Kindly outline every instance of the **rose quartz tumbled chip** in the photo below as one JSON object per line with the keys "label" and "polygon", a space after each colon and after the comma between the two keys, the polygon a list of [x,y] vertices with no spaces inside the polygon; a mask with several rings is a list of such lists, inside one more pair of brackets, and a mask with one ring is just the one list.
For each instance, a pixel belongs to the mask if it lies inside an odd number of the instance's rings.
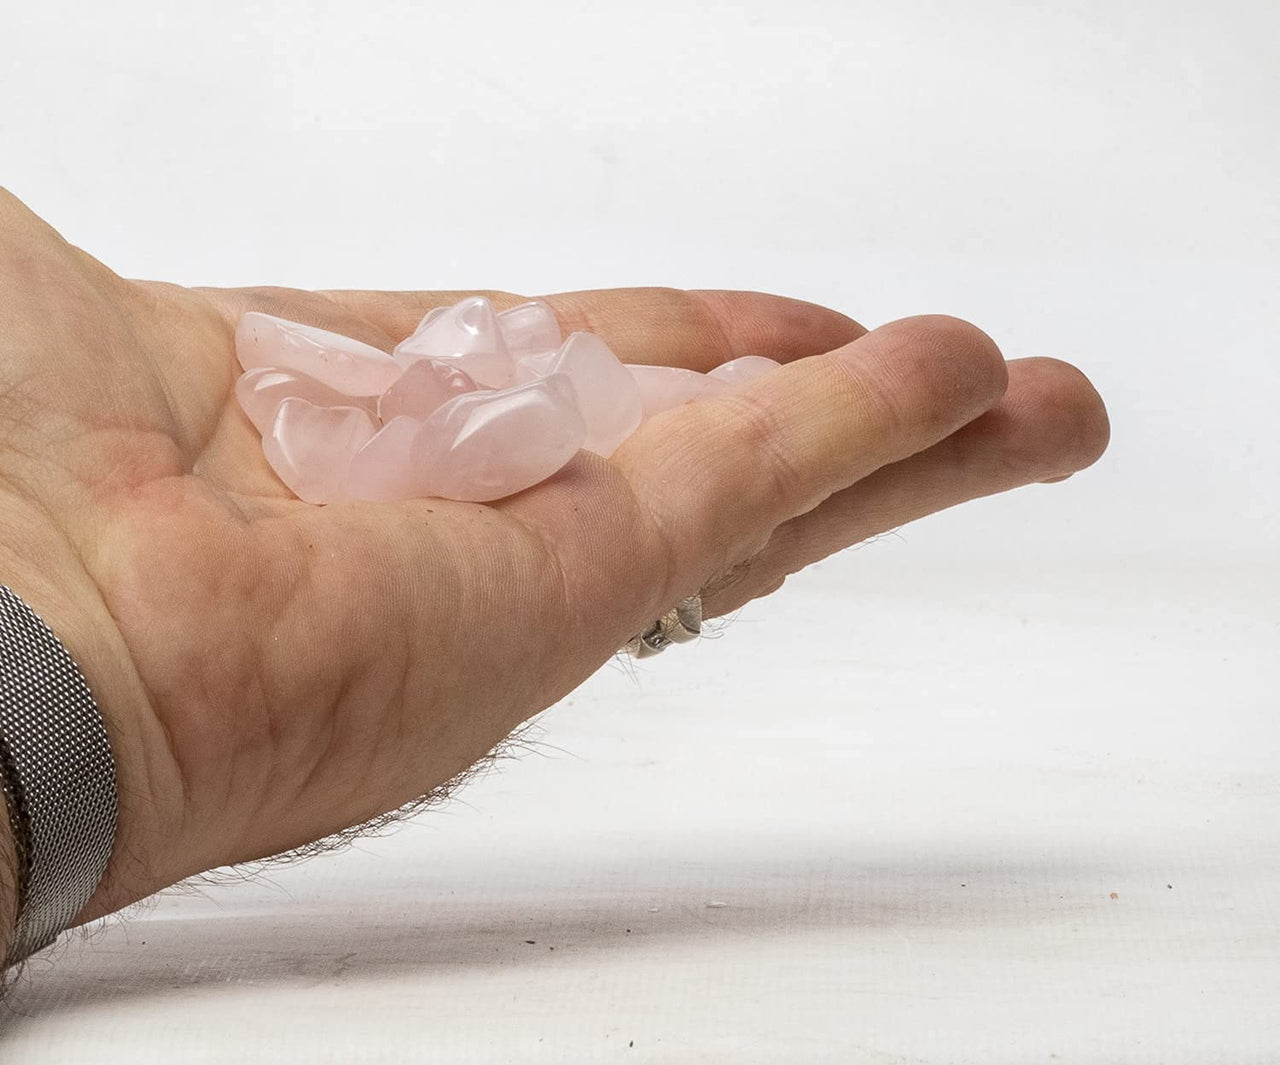
{"label": "rose quartz tumbled chip", "polygon": [[393,355],[403,366],[425,357],[450,362],[469,375],[478,385],[499,389],[509,383],[514,373],[514,364],[506,346],[497,317],[488,298],[476,296],[465,299],[449,307],[434,309],[426,315],[412,335],[395,347]]}
{"label": "rose quartz tumbled chip", "polygon": [[684,403],[715,396],[777,368],[775,360],[757,356],[740,357],[704,374],[678,367],[623,365],[601,337],[581,331],[564,338],[551,306],[535,299],[497,313],[485,297],[475,296],[430,311],[391,354],[339,334],[254,311],[243,315],[235,334],[236,355],[246,372],[236,381],[236,398],[259,433],[267,462],[291,491],[305,502],[402,501],[433,496],[482,503],[516,494],[553,476],[583,448],[606,458],[649,417]]}
{"label": "rose quartz tumbled chip", "polygon": [[562,333],[557,319],[549,304],[536,300],[523,303],[497,314],[497,319],[508,351],[513,358],[559,349],[562,342]]}
{"label": "rose quartz tumbled chip", "polygon": [[727,387],[724,383],[696,371],[675,367],[628,364],[627,368],[638,386],[642,403],[643,417],[647,419],[660,412],[723,390]]}
{"label": "rose quartz tumbled chip", "polygon": [[375,434],[375,424],[368,411],[354,407],[321,407],[299,397],[289,397],[280,402],[269,432],[263,436],[264,453],[271,467],[295,495],[307,502],[320,503],[340,501],[345,498],[342,487],[350,462],[363,445]]}
{"label": "rose quartz tumbled chip", "polygon": [[576,406],[573,386],[565,374],[554,373],[531,382],[494,392],[479,391],[452,398],[427,419],[412,446],[410,459],[415,469],[423,470],[432,495],[482,503],[517,493],[555,474],[581,447],[587,428]]}
{"label": "rose quartz tumbled chip", "polygon": [[414,441],[423,428],[423,422],[411,417],[399,416],[388,420],[359,450],[351,460],[339,493],[345,497],[369,501],[396,501],[423,497],[431,494],[426,471],[413,463],[410,456]]}
{"label": "rose quartz tumbled chip", "polygon": [[478,389],[476,382],[455,364],[430,358],[424,358],[411,363],[401,376],[377,401],[377,414],[384,424],[397,417],[406,416],[423,420],[442,404],[457,395]]}
{"label": "rose quartz tumbled chip", "polygon": [[261,367],[242,374],[236,383],[235,389],[238,402],[257,430],[264,435],[270,430],[277,408],[283,399],[293,396],[305,399],[318,406],[354,406],[368,411],[371,415],[376,412],[377,396],[357,397],[345,395],[304,374],[289,370]]}
{"label": "rose quartz tumbled chip", "polygon": [[343,394],[353,396],[375,396],[381,394],[398,378],[404,367],[389,355],[372,346],[339,334],[257,312],[247,312],[240,318],[235,335],[235,347],[238,360],[244,369],[268,368],[292,370],[303,374]]}
{"label": "rose quartz tumbled chip", "polygon": [[643,408],[639,387],[627,369],[597,335],[575,331],[558,350],[521,359],[517,365],[517,381],[524,382],[552,373],[564,373],[573,384],[577,405],[588,431],[582,448],[607,457],[637,428],[642,418]]}

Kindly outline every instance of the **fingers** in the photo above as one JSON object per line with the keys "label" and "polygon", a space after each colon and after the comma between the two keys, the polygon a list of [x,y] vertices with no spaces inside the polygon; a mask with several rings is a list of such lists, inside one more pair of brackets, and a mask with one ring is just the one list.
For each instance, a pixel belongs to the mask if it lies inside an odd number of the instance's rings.
{"label": "fingers", "polygon": [[995,344],[977,328],[956,319],[934,316],[907,319],[889,324],[833,352],[794,362],[732,392],[657,415],[625,442],[611,460],[623,470],[667,546],[668,598],[678,598],[762,548],[776,527],[887,464],[897,462],[930,447],[997,404],[1007,384],[1005,364]]}
{"label": "fingers", "polygon": [[[726,361],[747,354],[765,354],[782,362],[835,349],[865,334],[863,326],[835,311],[807,302],[764,293],[709,290],[687,291],[664,288],[634,288],[564,293],[542,297],[554,309],[564,332],[583,330],[599,334],[623,362],[686,367],[704,372]],[[395,342],[410,334],[427,310],[459,300],[476,292],[407,292],[333,291],[318,294]],[[503,292],[483,292],[501,310],[527,298]]]}
{"label": "fingers", "polygon": [[969,500],[1036,482],[1058,481],[1098,460],[1108,444],[1109,425],[1104,404],[1086,377],[1077,368],[1053,359],[1032,358],[1009,362],[1009,387],[998,405],[944,440],[914,456],[882,468],[823,502],[816,508],[779,526],[763,551],[703,596],[707,616],[720,616],[778,588],[786,576],[843,549],[921,517]]}

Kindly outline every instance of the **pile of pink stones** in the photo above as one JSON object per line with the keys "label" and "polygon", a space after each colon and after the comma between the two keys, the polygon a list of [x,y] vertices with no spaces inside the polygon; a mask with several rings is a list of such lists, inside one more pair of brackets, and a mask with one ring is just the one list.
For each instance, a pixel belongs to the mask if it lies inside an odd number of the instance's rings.
{"label": "pile of pink stones", "polygon": [[262,436],[264,454],[274,471],[295,495],[308,502],[387,501],[426,497],[485,502],[509,496],[554,475],[582,448],[607,457],[650,416],[757,377],[780,365],[772,359],[745,355],[704,374],[680,368],[622,363],[596,334],[576,331],[564,339],[551,307],[536,300],[497,313],[486,298],[477,296],[428,312],[413,333],[389,353],[343,335],[256,312],[245,313],[238,325],[234,345],[244,373],[235,385],[238,402]]}

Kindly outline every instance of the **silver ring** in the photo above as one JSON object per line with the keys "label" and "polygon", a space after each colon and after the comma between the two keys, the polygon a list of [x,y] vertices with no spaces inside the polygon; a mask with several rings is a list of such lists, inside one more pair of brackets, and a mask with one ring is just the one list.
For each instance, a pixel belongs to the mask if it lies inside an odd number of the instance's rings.
{"label": "silver ring", "polygon": [[700,634],[702,622],[702,602],[699,594],[683,598],[679,604],[625,644],[623,648],[635,658],[645,658],[659,653],[674,643],[690,642]]}

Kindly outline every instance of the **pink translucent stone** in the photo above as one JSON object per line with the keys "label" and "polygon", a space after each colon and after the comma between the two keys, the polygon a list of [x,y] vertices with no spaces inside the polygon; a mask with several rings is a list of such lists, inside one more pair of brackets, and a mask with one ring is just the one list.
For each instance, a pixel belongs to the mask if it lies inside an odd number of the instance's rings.
{"label": "pink translucent stone", "polygon": [[702,373],[678,367],[672,367],[626,364],[627,368],[638,386],[642,402],[644,419],[663,411],[727,389],[725,383]]}
{"label": "pink translucent stone", "polygon": [[570,335],[558,351],[524,357],[517,364],[516,380],[522,383],[552,373],[564,373],[572,382],[579,410],[586,424],[587,432],[582,448],[607,457],[639,426],[643,412],[640,389],[632,375],[599,337],[590,333],[576,332]]}
{"label": "pink translucent stone", "polygon": [[782,365],[774,360],[766,357],[749,355],[737,358],[722,364],[708,372],[707,377],[723,381],[729,385],[738,385],[757,378]]}
{"label": "pink translucent stone", "polygon": [[476,390],[478,384],[455,364],[425,357],[411,363],[401,376],[377,401],[377,414],[384,425],[400,415],[423,420],[442,404],[457,395]]}
{"label": "pink translucent stone", "polygon": [[259,433],[266,435],[273,423],[276,409],[283,399],[293,396],[305,399],[318,406],[355,406],[374,414],[376,410],[377,396],[355,397],[345,395],[303,374],[292,371],[264,367],[248,371],[240,376],[235,387],[237,400]]}
{"label": "pink translucent stone", "polygon": [[541,301],[529,301],[499,313],[497,318],[508,351],[514,358],[558,349],[562,341],[562,334],[557,318],[549,305]]}
{"label": "pink translucent stone", "polygon": [[237,399],[263,437],[264,454],[293,494],[308,502],[391,501],[435,496],[479,502],[505,498],[555,475],[582,447],[607,457],[648,417],[675,406],[718,394],[778,367],[775,360],[754,356],[733,360],[705,375],[679,367],[624,366],[598,336],[576,332],[564,340],[550,306],[535,300],[496,314],[485,297],[473,297],[430,311],[392,356],[344,336],[255,312],[244,316],[236,332],[237,355],[247,371],[236,384]]}
{"label": "pink translucent stone", "polygon": [[420,331],[429,324],[449,312],[450,306],[446,305],[430,309],[423,317],[415,328],[415,333]]}
{"label": "pink translucent stone", "polygon": [[501,388],[508,384],[514,373],[514,363],[507,350],[497,317],[488,298],[476,296],[465,299],[449,307],[434,309],[426,315],[412,335],[395,347],[393,355],[403,366],[426,357],[451,362],[470,376],[477,384],[491,388]]}
{"label": "pink translucent stone", "polygon": [[574,389],[566,374],[553,374],[496,392],[475,391],[449,400],[427,419],[411,448],[411,465],[422,471],[430,487],[428,494],[459,500],[482,502],[506,497],[548,478],[566,464],[581,447],[587,429],[576,407]]}
{"label": "pink translucent stone", "polygon": [[240,318],[235,335],[235,346],[238,360],[244,369],[270,368],[292,370],[308,376],[324,385],[348,396],[371,396],[380,394],[398,378],[404,367],[384,351],[342,335],[258,312],[247,312]]}
{"label": "pink translucent stone", "polygon": [[375,424],[368,411],[357,407],[321,407],[300,397],[288,397],[280,402],[269,432],[263,436],[264,452],[269,463],[279,477],[299,498],[312,503],[336,502],[345,499],[343,486],[349,466],[354,456],[374,436]]}
{"label": "pink translucent stone", "polygon": [[413,443],[423,427],[423,422],[413,417],[398,416],[389,420],[352,458],[343,487],[343,494],[355,499],[370,501],[395,501],[423,497],[431,494],[426,471],[414,465],[410,458]]}

